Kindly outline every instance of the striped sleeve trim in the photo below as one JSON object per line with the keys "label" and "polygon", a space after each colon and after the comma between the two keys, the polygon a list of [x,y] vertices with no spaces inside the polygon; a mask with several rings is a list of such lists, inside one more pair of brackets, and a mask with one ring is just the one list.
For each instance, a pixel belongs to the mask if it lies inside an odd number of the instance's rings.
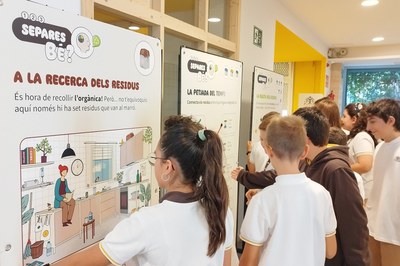
{"label": "striped sleeve trim", "polygon": [[334,235],[336,235],[336,230],[331,233],[326,234],[325,237],[330,237]]}
{"label": "striped sleeve trim", "polygon": [[101,242],[99,242],[99,247],[104,256],[114,265],[118,266],[122,266],[122,265],[118,263],[110,257],[104,249]]}
{"label": "striped sleeve trim", "polygon": [[248,243],[254,246],[259,246],[257,247],[262,246],[263,246],[263,243],[256,243],[252,241],[247,239],[241,235],[240,236],[239,235],[240,239],[247,243]]}
{"label": "striped sleeve trim", "polygon": [[227,247],[225,247],[225,251],[231,249],[232,249],[233,245],[232,244]]}
{"label": "striped sleeve trim", "polygon": [[370,155],[373,156],[373,153],[369,151],[363,151],[365,152],[360,152],[355,154],[356,158],[358,156],[366,155]]}

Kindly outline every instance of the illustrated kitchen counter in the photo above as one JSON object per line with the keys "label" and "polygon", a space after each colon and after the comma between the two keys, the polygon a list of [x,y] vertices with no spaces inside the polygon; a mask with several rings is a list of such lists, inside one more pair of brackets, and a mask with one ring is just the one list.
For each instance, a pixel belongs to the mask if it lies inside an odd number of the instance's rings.
{"label": "illustrated kitchen counter", "polygon": [[[53,208],[50,210],[45,210],[35,213],[35,240],[38,241],[44,240],[44,250],[46,247],[52,247],[51,251],[54,255],[56,247],[75,237],[81,237],[83,244],[84,230],[88,229],[83,227],[86,224],[91,220],[95,219],[95,225],[93,222],[93,226],[101,226],[101,224],[118,214],[120,210],[120,195],[119,188],[112,188],[112,189],[91,195],[87,198],[82,198],[76,199],[76,204],[74,214],[70,224],[67,226],[63,226],[62,219],[62,208]],[[95,227],[91,227],[92,232],[90,236],[94,236]]]}

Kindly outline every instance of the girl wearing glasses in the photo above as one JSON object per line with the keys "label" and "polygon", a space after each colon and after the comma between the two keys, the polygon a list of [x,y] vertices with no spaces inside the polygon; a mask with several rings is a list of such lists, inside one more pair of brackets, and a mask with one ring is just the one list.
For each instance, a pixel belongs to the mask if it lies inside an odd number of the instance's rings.
{"label": "girl wearing glasses", "polygon": [[222,164],[223,158],[222,143],[217,133],[211,130],[204,129],[202,125],[192,120],[191,117],[172,116],[164,122],[164,131],[158,143],[155,153],[148,157],[150,163],[154,165],[155,175],[159,186],[167,191],[160,204],[144,208],[122,221],[101,241],[99,245],[95,245],[85,251],[77,253],[63,261],[64,265],[94,265],[121,265],[132,259],[135,265],[169,265],[173,266],[186,265],[230,265],[231,249],[233,242],[233,216],[228,207],[228,189],[223,174]]}

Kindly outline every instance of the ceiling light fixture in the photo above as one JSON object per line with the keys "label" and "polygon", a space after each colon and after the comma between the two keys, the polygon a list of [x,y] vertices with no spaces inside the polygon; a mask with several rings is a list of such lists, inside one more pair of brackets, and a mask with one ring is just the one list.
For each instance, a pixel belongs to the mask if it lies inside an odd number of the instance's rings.
{"label": "ceiling light fixture", "polygon": [[68,158],[75,157],[76,155],[73,149],[70,148],[69,137],[69,133],[68,136],[68,140],[67,147],[62,154],[61,158],[65,159]]}
{"label": "ceiling light fixture", "polygon": [[213,23],[217,23],[221,21],[221,19],[216,17],[211,17],[213,18],[209,18],[208,21]]}
{"label": "ceiling light fixture", "polygon": [[371,40],[374,42],[380,42],[384,40],[384,37],[375,37]]}
{"label": "ceiling light fixture", "polygon": [[136,26],[129,26],[128,29],[130,30],[134,30],[135,31],[140,29],[140,27]]}
{"label": "ceiling light fixture", "polygon": [[365,0],[363,1],[362,1],[361,5],[365,7],[374,6],[380,3],[379,2],[378,0]]}

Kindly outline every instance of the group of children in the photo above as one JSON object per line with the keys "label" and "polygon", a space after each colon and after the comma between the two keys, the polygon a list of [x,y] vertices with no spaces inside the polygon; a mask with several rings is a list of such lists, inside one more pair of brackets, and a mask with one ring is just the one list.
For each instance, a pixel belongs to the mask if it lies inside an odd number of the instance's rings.
{"label": "group of children", "polygon": [[[299,108],[293,115],[285,117],[275,114],[266,127],[262,129],[262,148],[269,158],[268,163],[274,168],[252,173],[239,169],[233,170],[233,177],[250,189],[262,189],[251,198],[239,235],[246,243],[239,264],[243,266],[260,265],[291,265],[308,266],[319,265],[389,266],[400,265],[400,177],[400,101],[385,99],[371,103],[366,109],[368,116],[368,130],[383,141],[376,147],[373,170],[374,182],[366,207],[368,220],[354,175],[349,162],[348,146],[340,145],[328,147],[330,127],[327,117],[316,107]],[[153,166],[158,185],[167,191],[160,204],[143,208],[122,221],[99,243],[59,261],[55,265],[157,265],[180,266],[231,265],[234,234],[233,216],[228,206],[228,189],[223,172],[223,145],[218,133],[207,129],[190,117],[172,116],[164,122],[164,131],[153,154],[148,157],[149,163]]]}
{"label": "group of children", "polygon": [[[365,209],[349,159],[348,147],[344,145],[328,146],[330,126],[327,118],[317,107],[307,107],[298,109],[293,116],[275,118],[266,128],[266,138],[262,139],[262,144],[275,170],[251,173],[242,169],[235,169],[231,176],[250,189],[264,189],[251,198],[239,235],[246,243],[239,265],[378,265],[389,266],[400,265],[400,199],[398,195],[400,188],[400,102],[392,99],[383,99],[367,105],[368,123],[367,130],[382,141],[377,147],[374,155],[373,172],[374,183]],[[305,121],[305,132],[301,122]]]}

